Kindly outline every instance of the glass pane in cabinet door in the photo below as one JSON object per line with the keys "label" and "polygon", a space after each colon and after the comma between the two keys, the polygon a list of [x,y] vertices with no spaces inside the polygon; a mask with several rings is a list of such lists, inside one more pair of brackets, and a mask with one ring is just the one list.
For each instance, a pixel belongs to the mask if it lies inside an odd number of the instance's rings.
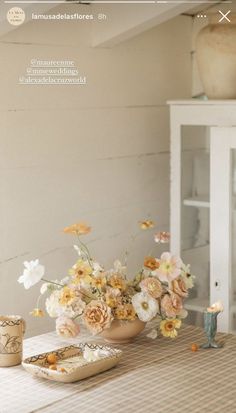
{"label": "glass pane in cabinet door", "polygon": [[231,191],[232,196],[231,198],[232,202],[232,206],[231,211],[232,211],[231,222],[231,244],[232,266],[231,271],[232,269],[231,288],[231,294],[230,301],[231,305],[230,310],[230,329],[236,334],[236,256],[235,252],[236,244],[236,149],[232,149],[231,157],[232,167],[232,177],[231,181],[232,187],[232,193]]}
{"label": "glass pane in cabinet door", "polygon": [[208,306],[210,289],[209,284],[209,222],[210,206],[209,202],[210,184],[210,166],[209,139],[208,128],[204,126],[194,126],[183,126],[181,132],[182,139],[181,146],[181,245],[181,255],[184,262],[190,264],[192,272],[196,276],[194,288],[190,292],[189,298],[186,302],[186,306],[189,312],[188,322],[198,325],[202,325],[203,321],[202,312]]}

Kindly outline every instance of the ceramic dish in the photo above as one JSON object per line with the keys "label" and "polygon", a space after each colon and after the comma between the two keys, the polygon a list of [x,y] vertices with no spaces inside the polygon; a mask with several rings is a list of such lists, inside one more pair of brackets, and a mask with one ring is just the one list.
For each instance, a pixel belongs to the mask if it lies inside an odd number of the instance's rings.
{"label": "ceramic dish", "polygon": [[[22,363],[23,367],[30,373],[35,376],[60,382],[69,383],[81,380],[105,371],[117,365],[122,355],[122,351],[107,346],[88,343],[81,343],[77,345],[73,345],[55,350],[51,352],[39,354],[25,359]],[[49,363],[48,360],[52,355],[57,359],[56,364]]]}

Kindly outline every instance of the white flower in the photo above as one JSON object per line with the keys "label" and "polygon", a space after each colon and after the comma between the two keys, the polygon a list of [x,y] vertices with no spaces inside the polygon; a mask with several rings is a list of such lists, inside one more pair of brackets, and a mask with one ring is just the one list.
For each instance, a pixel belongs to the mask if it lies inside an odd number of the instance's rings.
{"label": "white flower", "polygon": [[80,258],[85,260],[86,262],[87,260],[87,255],[79,246],[75,245],[73,245],[74,250],[75,250]]}
{"label": "white flower", "polygon": [[68,317],[73,318],[83,314],[84,308],[86,307],[86,303],[78,297],[69,305],[67,306],[61,306],[61,309],[58,310],[62,312],[60,313]]}
{"label": "white flower", "polygon": [[109,356],[109,351],[104,349],[99,349],[93,350],[86,346],[83,352],[83,357],[86,361],[90,362],[95,361],[101,358]]}
{"label": "white flower", "polygon": [[189,289],[193,288],[194,284],[194,282],[195,276],[191,274],[190,267],[190,265],[187,265],[183,264],[182,266],[182,270],[181,275],[184,280],[185,284],[187,289]]}
{"label": "white flower", "polygon": [[83,312],[86,306],[86,303],[78,297],[72,304],[71,306],[74,313],[74,316],[82,315]]}
{"label": "white flower", "polygon": [[68,284],[69,280],[69,277],[67,276],[63,278],[60,282],[60,284],[64,285]]}
{"label": "white flower", "polygon": [[68,280],[69,282],[69,277],[65,277],[60,281],[57,280],[49,281],[45,283],[43,283],[40,289],[41,296],[42,295],[46,293],[44,292],[51,292],[57,289],[57,290],[61,288],[61,286],[67,284]]}
{"label": "white flower", "polygon": [[62,313],[62,307],[59,302],[59,301],[61,294],[60,290],[54,290],[50,296],[46,299],[46,304],[45,302],[46,308],[46,309],[50,317],[54,318],[59,317]]}
{"label": "white flower", "polygon": [[79,258],[82,254],[82,251],[81,250],[77,245],[73,245],[73,246],[75,250],[78,254]]}
{"label": "white flower", "polygon": [[122,275],[126,275],[127,267],[122,265],[122,264],[119,260],[115,260],[114,265],[114,272]]}
{"label": "white flower", "polygon": [[156,315],[159,309],[159,307],[157,301],[145,292],[141,292],[136,294],[132,297],[132,303],[135,310],[137,314],[139,319],[144,322],[147,322],[153,319]]}
{"label": "white flower", "polygon": [[48,313],[50,317],[55,318],[62,316],[72,318],[77,316],[82,315],[83,312],[85,307],[86,307],[86,303],[79,297],[75,297],[75,298],[70,305],[63,305],[60,303],[61,293],[61,289],[55,289],[51,294],[46,300],[46,304],[45,302],[47,313]]}
{"label": "white flower", "polygon": [[108,271],[108,274],[112,275],[116,274],[116,275],[118,274],[124,277],[125,279],[127,271],[127,267],[122,265],[122,264],[119,260],[115,260],[113,266],[113,268],[112,269]]}
{"label": "white flower", "polygon": [[88,362],[96,361],[98,358],[94,350],[93,350],[86,346],[83,352],[83,358]]}
{"label": "white flower", "polygon": [[47,293],[48,288],[50,285],[50,284],[46,282],[47,283],[43,283],[40,289],[40,293],[41,295],[45,294],[46,291]]}
{"label": "white flower", "polygon": [[104,272],[104,270],[100,265],[98,262],[94,262],[93,265],[93,275],[97,276],[100,275],[101,272]]}
{"label": "white flower", "polygon": [[152,330],[148,333],[146,337],[153,339],[156,339],[158,335],[158,331],[155,329]]}
{"label": "white flower", "polygon": [[24,264],[25,268],[23,272],[23,275],[20,276],[18,280],[19,283],[23,283],[25,289],[28,289],[34,285],[41,280],[44,275],[45,271],[45,270],[44,266],[40,265],[39,264],[39,260],[37,259],[29,262],[25,261]]}

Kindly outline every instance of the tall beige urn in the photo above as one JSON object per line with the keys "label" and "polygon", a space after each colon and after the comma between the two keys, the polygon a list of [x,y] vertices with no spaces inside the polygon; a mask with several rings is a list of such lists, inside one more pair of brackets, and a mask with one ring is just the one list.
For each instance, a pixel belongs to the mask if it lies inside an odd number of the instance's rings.
{"label": "tall beige urn", "polygon": [[229,23],[224,17],[221,23],[219,23],[220,18],[221,18],[219,13],[217,14],[212,14],[209,18],[209,24],[200,31],[197,37],[196,47],[198,67],[200,76],[204,89],[205,93],[209,99],[236,99],[236,14],[229,13],[228,17],[230,21]]}

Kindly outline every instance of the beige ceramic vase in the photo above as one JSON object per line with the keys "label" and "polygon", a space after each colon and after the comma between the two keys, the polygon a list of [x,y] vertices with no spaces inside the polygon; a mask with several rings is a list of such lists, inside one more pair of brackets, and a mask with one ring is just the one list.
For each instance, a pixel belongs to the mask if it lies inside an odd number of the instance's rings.
{"label": "beige ceramic vase", "polygon": [[198,64],[200,76],[204,89],[204,91],[209,99],[236,99],[236,15],[230,14],[229,13],[230,23],[225,19],[219,24],[220,15],[219,14],[212,14],[209,19],[209,25],[203,28],[198,34],[196,46]]}
{"label": "beige ceramic vase", "polygon": [[0,367],[8,367],[20,364],[22,360],[22,349],[23,337],[25,330],[25,321],[19,316],[0,316]]}
{"label": "beige ceramic vase", "polygon": [[119,344],[128,343],[132,341],[132,339],[142,332],[145,327],[146,323],[143,322],[137,318],[133,321],[128,321],[114,320],[112,323],[110,328],[105,330],[100,334],[105,340],[106,341],[110,343],[115,343]]}

